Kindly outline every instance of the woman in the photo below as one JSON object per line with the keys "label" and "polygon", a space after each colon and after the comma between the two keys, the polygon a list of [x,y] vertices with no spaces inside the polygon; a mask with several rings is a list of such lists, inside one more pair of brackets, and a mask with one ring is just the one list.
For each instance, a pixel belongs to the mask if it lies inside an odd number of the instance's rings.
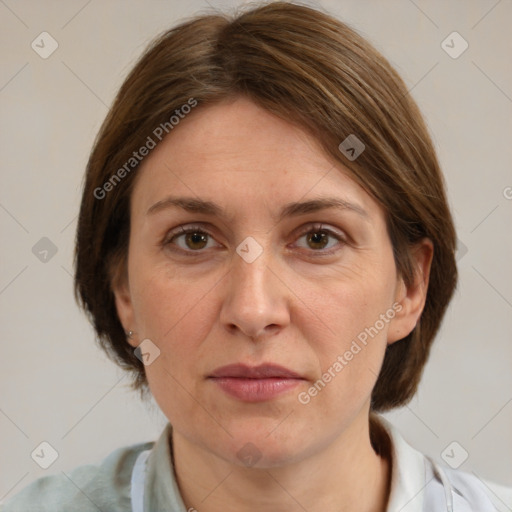
{"label": "woman", "polygon": [[343,23],[308,7],[276,2],[229,20],[219,16],[200,16],[167,32],[147,50],[123,84],[97,138],[88,163],[76,241],[76,291],[106,351],[134,377],[134,388],[153,396],[170,422],[157,442],[118,449],[99,466],[85,466],[66,476],[52,476],[35,482],[4,506],[5,512],[21,510],[184,511],[445,511],[494,510],[492,493],[474,476],[439,466],[406,444],[397,431],[376,413],[406,404],[416,391],[432,343],[456,285],[455,233],[435,152],[420,114],[399,76],[376,50]]}

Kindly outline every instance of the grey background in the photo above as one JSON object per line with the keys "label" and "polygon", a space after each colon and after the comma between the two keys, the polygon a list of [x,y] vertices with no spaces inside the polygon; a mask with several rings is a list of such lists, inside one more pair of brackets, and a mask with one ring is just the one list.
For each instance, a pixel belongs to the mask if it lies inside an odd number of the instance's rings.
{"label": "grey background", "polygon": [[[1,67],[0,71],[1,157],[0,208],[1,257],[0,278],[0,329],[2,353],[0,360],[0,500],[11,495],[36,478],[102,459],[116,447],[157,438],[166,420],[154,404],[143,405],[127,387],[128,379],[94,346],[92,329],[74,303],[72,292],[72,253],[83,171],[93,139],[122,80],[150,39],[185,16],[244,4],[236,1],[47,1],[0,0]],[[512,6],[511,0],[431,1],[331,1],[311,2],[353,26],[377,46],[401,73],[424,114],[438,150],[461,243],[459,255],[460,285],[434,347],[418,394],[409,405],[387,415],[411,444],[439,461],[445,448],[457,440],[452,458],[461,458],[465,450],[470,455],[460,468],[501,484],[512,485],[512,335],[512,239],[511,235],[512,213],[512,70],[510,65]],[[48,441],[60,455],[50,469],[42,470],[29,456],[42,441]],[[60,46],[48,59],[42,59],[30,46],[42,31],[50,33]],[[440,44],[455,30],[470,44],[459,58],[449,57]]]}

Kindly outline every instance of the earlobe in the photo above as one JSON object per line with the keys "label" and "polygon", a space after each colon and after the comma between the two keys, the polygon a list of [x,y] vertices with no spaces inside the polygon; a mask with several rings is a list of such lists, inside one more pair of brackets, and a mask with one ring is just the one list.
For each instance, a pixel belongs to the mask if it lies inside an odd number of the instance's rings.
{"label": "earlobe", "polygon": [[406,285],[402,278],[399,278],[395,300],[401,305],[401,309],[397,313],[390,325],[388,331],[388,344],[391,344],[399,340],[404,338],[411,333],[419,321],[424,307],[427,295],[430,272],[434,249],[432,241],[426,237],[415,245],[411,252],[413,258],[414,272],[414,279],[410,286]]}
{"label": "earlobe", "polygon": [[[115,285],[113,288],[117,313],[120,321],[127,335],[127,340],[132,346],[136,346],[133,334],[135,330],[133,308],[130,291],[126,279],[123,283]],[[128,334],[132,332],[132,336]]]}

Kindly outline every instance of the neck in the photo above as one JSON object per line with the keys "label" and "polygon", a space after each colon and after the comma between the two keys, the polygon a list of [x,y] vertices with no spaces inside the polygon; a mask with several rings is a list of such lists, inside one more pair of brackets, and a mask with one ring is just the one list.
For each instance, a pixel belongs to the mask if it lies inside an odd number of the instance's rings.
{"label": "neck", "polygon": [[223,460],[193,443],[174,431],[172,439],[176,477],[181,494],[188,510],[203,512],[225,512],[230,509],[239,512],[252,512],[266,510],[274,512],[296,511],[321,512],[332,510],[343,512],[385,512],[389,493],[391,470],[389,453],[384,449],[383,432],[372,422],[372,439],[382,453],[377,455],[370,440],[370,427],[367,417],[364,425],[354,424],[324,449],[304,459],[285,466],[266,468],[246,468]]}

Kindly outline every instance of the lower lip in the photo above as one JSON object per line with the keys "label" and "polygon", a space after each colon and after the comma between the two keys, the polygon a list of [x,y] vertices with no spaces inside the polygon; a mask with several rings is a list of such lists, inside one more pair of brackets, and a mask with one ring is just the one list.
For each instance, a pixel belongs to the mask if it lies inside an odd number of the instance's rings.
{"label": "lower lip", "polygon": [[248,402],[258,402],[270,400],[287,392],[298,386],[302,379],[288,378],[266,378],[258,379],[225,377],[211,379],[226,393],[240,400]]}

